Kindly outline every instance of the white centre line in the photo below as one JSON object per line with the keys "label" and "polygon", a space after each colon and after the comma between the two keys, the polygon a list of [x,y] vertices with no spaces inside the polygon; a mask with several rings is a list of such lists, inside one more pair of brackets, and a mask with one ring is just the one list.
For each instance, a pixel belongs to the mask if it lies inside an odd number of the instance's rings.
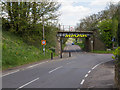
{"label": "white centre line", "polygon": [[83,79],[80,84],[82,85],[83,84],[85,80]]}
{"label": "white centre line", "polygon": [[17,90],[26,86],[34,82],[40,78],[37,78],[21,86],[17,89],[15,90]]}
{"label": "white centre line", "polygon": [[50,73],[54,72],[54,71],[63,67],[64,66],[59,66],[61,67],[58,67],[48,72]]}

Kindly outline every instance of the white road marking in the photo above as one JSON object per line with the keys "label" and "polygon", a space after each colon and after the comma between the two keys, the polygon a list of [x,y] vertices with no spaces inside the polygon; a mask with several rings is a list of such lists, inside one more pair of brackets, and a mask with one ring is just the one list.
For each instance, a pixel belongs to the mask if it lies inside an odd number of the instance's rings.
{"label": "white road marking", "polygon": [[68,64],[72,63],[70,62],[66,63]]}
{"label": "white road marking", "polygon": [[34,82],[40,78],[37,78],[21,86],[17,89],[15,90],[17,90],[26,86]]}
{"label": "white road marking", "polygon": [[58,67],[48,72],[50,73],[54,72],[54,71],[63,67],[64,66],[59,66],[61,67]]}
{"label": "white road marking", "polygon": [[14,73],[24,70],[35,67],[36,66],[47,62],[49,61],[45,61],[45,62],[40,63],[30,66],[29,66],[25,68],[14,71],[3,75],[0,77],[3,77]]}
{"label": "white road marking", "polygon": [[95,69],[98,65],[102,64],[100,63],[96,65],[91,69]]}
{"label": "white road marking", "polygon": [[28,67],[26,69],[32,68],[41,64],[48,62],[47,60],[46,62],[42,62]]}
{"label": "white road marking", "polygon": [[85,80],[83,79],[80,84],[82,85],[83,84]]}
{"label": "white road marking", "polygon": [[[107,60],[106,62],[102,62],[98,64],[93,67],[92,66],[92,70],[93,70],[98,66],[101,64],[108,62]],[[92,71],[90,70],[89,69],[88,74],[85,75],[85,78],[87,78],[89,73]],[[85,80],[83,79],[80,84],[82,85],[83,84]],[[111,61],[111,60],[110,59],[110,61]]]}
{"label": "white road marking", "polygon": [[3,75],[2,76],[2,77],[15,73],[21,70],[17,70]]}
{"label": "white road marking", "polygon": [[90,73],[92,71],[90,70],[87,72]]}
{"label": "white road marking", "polygon": [[87,75],[86,73],[85,78],[88,77],[88,73]]}

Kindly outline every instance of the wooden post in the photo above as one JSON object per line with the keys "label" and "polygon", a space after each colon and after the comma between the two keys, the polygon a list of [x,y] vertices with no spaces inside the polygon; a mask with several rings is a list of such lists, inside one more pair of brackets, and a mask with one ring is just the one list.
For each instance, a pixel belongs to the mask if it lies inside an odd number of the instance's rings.
{"label": "wooden post", "polygon": [[62,38],[60,38],[60,48],[61,46],[60,54],[60,58],[62,58]]}
{"label": "wooden post", "polygon": [[53,51],[51,54],[51,60],[53,60]]}
{"label": "wooden post", "polygon": [[69,57],[71,57],[71,52],[69,52]]}

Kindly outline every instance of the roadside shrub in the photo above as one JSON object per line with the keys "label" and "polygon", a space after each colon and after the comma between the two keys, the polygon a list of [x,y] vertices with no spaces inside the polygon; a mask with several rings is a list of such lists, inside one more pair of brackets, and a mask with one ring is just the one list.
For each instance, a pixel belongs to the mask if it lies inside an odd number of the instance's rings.
{"label": "roadside shrub", "polygon": [[115,81],[116,85],[120,90],[120,47],[119,47],[113,52],[114,56],[111,58],[115,59]]}
{"label": "roadside shrub", "polygon": [[113,55],[112,57],[115,61],[118,66],[120,67],[120,59],[119,61],[120,57],[120,47],[118,47],[113,53],[114,57]]}

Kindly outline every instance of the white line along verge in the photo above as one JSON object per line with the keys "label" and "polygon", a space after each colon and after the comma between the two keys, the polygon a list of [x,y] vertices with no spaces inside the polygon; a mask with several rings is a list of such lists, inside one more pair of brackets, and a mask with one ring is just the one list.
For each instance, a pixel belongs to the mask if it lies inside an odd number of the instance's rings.
{"label": "white line along verge", "polygon": [[92,71],[90,70],[87,72],[90,73]]}
{"label": "white line along verge", "polygon": [[100,64],[95,65],[92,69],[94,69],[102,63],[98,63]]}
{"label": "white line along verge", "polygon": [[87,75],[86,73],[85,78],[88,77],[88,73]]}
{"label": "white line along verge", "polygon": [[27,67],[27,69],[32,68],[41,64],[48,62],[47,60],[46,62],[42,62],[31,66]]}
{"label": "white line along verge", "polygon": [[5,74],[0,77],[2,77],[12,74],[18,72],[22,70],[24,70],[35,67],[36,66],[47,62],[49,61],[44,61],[46,62],[42,62],[31,66],[29,66],[24,69],[18,70]]}
{"label": "white line along verge", "polygon": [[83,84],[85,80],[83,79],[80,84],[82,85]]}
{"label": "white line along verge", "polygon": [[21,70],[15,70],[17,71],[13,71],[13,72],[2,75],[2,77],[15,73]]}
{"label": "white line along verge", "polygon": [[59,66],[61,67],[58,67],[48,72],[50,73],[54,72],[54,71],[63,67],[64,66]]}
{"label": "white line along verge", "polygon": [[34,82],[40,78],[37,78],[21,86],[17,89],[15,90],[17,90],[26,86]]}

